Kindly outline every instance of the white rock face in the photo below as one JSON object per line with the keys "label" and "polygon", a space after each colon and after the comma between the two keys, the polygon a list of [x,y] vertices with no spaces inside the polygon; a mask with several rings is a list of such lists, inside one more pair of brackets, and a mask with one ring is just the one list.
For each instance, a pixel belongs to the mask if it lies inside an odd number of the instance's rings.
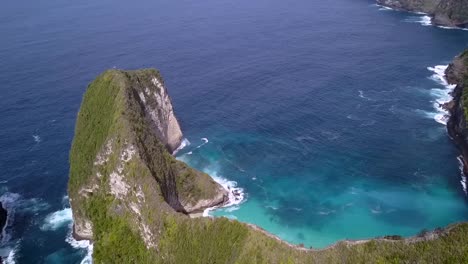
{"label": "white rock face", "polygon": [[145,87],[144,91],[140,91],[139,95],[140,99],[145,106],[145,110],[150,117],[156,130],[158,137],[163,144],[165,144],[171,153],[182,143],[183,135],[179,123],[175,116],[171,100],[163,84],[159,81],[157,77],[153,77],[151,80],[153,87]]}
{"label": "white rock face", "polygon": [[92,222],[86,219],[74,219],[74,226],[73,224],[74,232],[75,236],[78,236],[78,238],[88,240],[92,240],[93,236],[93,227]]}

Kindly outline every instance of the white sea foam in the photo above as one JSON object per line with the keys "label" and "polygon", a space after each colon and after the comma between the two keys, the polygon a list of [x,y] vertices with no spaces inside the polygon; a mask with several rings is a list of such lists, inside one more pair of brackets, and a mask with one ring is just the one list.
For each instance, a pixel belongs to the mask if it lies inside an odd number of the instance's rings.
{"label": "white sea foam", "polygon": [[449,112],[441,106],[449,102],[453,99],[452,98],[451,94],[456,85],[452,85],[448,83],[445,77],[445,71],[449,65],[438,65],[433,67],[427,67],[427,69],[433,73],[429,78],[445,88],[446,89],[431,89],[430,93],[435,99],[433,106],[436,111],[435,113],[426,113],[425,115],[430,118],[433,118],[437,122],[446,125],[449,117]]}
{"label": "white sea foam", "polygon": [[15,247],[11,249],[6,249],[9,250],[7,257],[4,259],[4,263],[7,264],[15,264],[16,262],[16,253],[19,247],[19,242],[18,242]]}
{"label": "white sea foam", "polygon": [[[222,177],[218,176],[216,172],[212,173],[207,173],[226,190],[228,191],[228,202],[221,207],[236,207],[243,202],[245,196],[243,188],[241,188],[237,187],[237,182],[233,181],[230,181]],[[204,217],[209,216],[209,212],[220,207],[212,207],[204,210],[203,215]]]}
{"label": "white sea foam", "polygon": [[187,146],[189,146],[191,144],[189,140],[185,138],[184,138],[178,148],[173,151],[173,155],[175,155],[181,150]]}
{"label": "white sea foam", "polygon": [[371,101],[372,99],[364,95],[364,92],[361,90],[359,90],[358,93],[359,93],[359,97],[367,100]]}
{"label": "white sea foam", "polygon": [[44,220],[44,224],[41,226],[41,230],[46,231],[52,231],[64,226],[64,225],[68,225],[71,223],[72,219],[72,213],[71,208],[66,208],[61,210],[60,210],[50,214],[46,216]]}
{"label": "white sea foam", "polygon": [[386,6],[376,5],[379,7],[379,11],[393,11],[395,10],[391,8]]}
{"label": "white sea foam", "polygon": [[459,167],[461,178],[460,182],[462,186],[463,192],[464,190],[465,195],[468,195],[467,186],[467,180],[466,176],[465,176],[463,171],[464,165],[463,166],[462,156],[458,156],[457,159],[459,163]]}
{"label": "white sea foam", "polygon": [[200,139],[204,142],[195,148],[197,148],[197,149],[203,146],[209,142],[210,141],[206,138],[202,138]]}
{"label": "white sea foam", "polygon": [[[404,22],[413,23],[418,23],[424,26],[432,26],[432,20],[430,16],[424,15],[422,16],[411,16],[405,19],[404,18]],[[425,14],[423,13],[417,13],[420,14]]]}
{"label": "white sea foam", "polygon": [[70,209],[70,215],[69,213],[63,215],[67,217],[67,222],[69,222],[69,231],[66,238],[65,239],[66,242],[76,249],[82,249],[86,250],[86,255],[80,263],[83,264],[90,264],[94,263],[92,262],[93,244],[88,240],[83,240],[77,241],[73,236],[73,229],[71,209],[67,208],[68,209]]}
{"label": "white sea foam", "polygon": [[37,143],[41,142],[41,139],[39,135],[34,135],[31,137],[33,137],[35,142]]}
{"label": "white sea foam", "polygon": [[468,28],[453,27],[445,26],[436,26],[443,29],[456,30],[461,30],[468,31]]}

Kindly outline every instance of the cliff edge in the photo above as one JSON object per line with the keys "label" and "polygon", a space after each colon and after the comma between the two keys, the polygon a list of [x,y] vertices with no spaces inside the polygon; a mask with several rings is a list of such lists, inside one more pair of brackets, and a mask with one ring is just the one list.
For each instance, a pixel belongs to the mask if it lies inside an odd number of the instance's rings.
{"label": "cliff edge", "polygon": [[434,24],[439,25],[453,27],[468,27],[468,1],[464,0],[377,0],[377,4],[400,10],[414,12],[421,12],[426,13],[431,16]]}
{"label": "cliff edge", "polygon": [[[75,135],[70,155],[70,170],[69,195],[74,217],[74,232],[77,238],[92,239],[94,234],[93,207],[97,200],[108,205],[115,214],[132,214],[139,219],[142,232],[150,233],[148,219],[142,215],[141,211],[150,209],[141,207],[151,204],[152,210],[160,211],[160,207],[169,207],[178,212],[189,213],[203,210],[204,208],[222,204],[227,200],[227,191],[205,174],[190,168],[170,155],[179,145],[182,139],[182,133],[162,78],[156,70],[128,71],[111,70],[104,73],[90,84],[84,97],[77,120]],[[146,196],[152,199],[161,199],[161,203],[144,201]]]}
{"label": "cliff edge", "polygon": [[456,85],[452,93],[453,99],[446,106],[450,113],[450,117],[447,124],[448,133],[455,143],[461,152],[460,160],[463,164],[463,171],[465,175],[468,175],[468,131],[467,127],[468,109],[468,91],[467,87],[468,83],[468,50],[467,50],[456,57],[446,70],[446,78],[449,83]]}

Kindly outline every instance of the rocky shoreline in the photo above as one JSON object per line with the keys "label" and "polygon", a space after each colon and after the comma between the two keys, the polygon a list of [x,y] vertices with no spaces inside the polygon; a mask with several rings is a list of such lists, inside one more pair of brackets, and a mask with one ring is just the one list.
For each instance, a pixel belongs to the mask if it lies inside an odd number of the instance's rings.
{"label": "rocky shoreline", "polygon": [[452,63],[450,64],[445,73],[448,84],[457,84],[452,93],[453,99],[443,106],[449,111],[450,115],[447,125],[447,128],[449,135],[457,147],[461,152],[460,160],[463,165],[463,172],[465,176],[468,175],[468,132],[466,124],[465,108],[463,99],[464,81],[464,76],[468,65],[465,63],[467,52],[464,53],[456,57]]}
{"label": "rocky shoreline", "polygon": [[430,16],[431,20],[434,25],[450,27],[468,28],[468,12],[464,11],[468,9],[468,1],[460,0],[376,0],[377,4],[397,10],[401,11],[418,12],[424,13]]}

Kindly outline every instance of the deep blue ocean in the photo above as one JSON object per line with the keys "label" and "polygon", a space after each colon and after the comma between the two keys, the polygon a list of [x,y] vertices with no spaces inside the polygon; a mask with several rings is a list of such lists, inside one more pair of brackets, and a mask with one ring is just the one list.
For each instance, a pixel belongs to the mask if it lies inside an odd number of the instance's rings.
{"label": "deep blue ocean", "polygon": [[132,3],[120,0],[84,1],[19,1],[4,1],[0,10],[0,198],[12,213],[0,254],[8,257],[8,263],[79,263],[87,259],[87,245],[70,240],[71,213],[66,192],[69,165],[68,156],[74,131],[75,119],[86,85],[107,68],[134,69],[154,66],[162,72],[185,136],[192,143],[177,154],[178,158],[216,177],[236,182],[246,196],[240,205],[209,212],[258,225],[290,242],[321,249],[342,239],[360,239],[390,234],[409,236],[457,221],[468,220],[467,200],[457,158],[458,152],[448,137],[441,114],[433,104],[447,99],[447,88],[430,67],[447,64],[468,45],[468,31],[444,29],[431,26],[423,15],[384,10],[368,0],[305,1],[255,0],[218,0],[194,1],[144,0]]}

